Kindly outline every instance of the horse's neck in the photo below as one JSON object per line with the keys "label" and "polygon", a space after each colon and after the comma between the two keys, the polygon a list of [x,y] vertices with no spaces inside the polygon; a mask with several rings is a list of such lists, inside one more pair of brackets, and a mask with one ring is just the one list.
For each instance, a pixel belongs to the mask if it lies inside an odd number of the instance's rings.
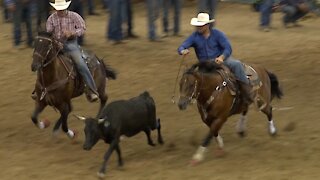
{"label": "horse's neck", "polygon": [[198,78],[198,83],[199,89],[198,91],[199,95],[198,99],[201,103],[205,103],[212,95],[214,91],[216,91],[217,86],[218,86],[222,85],[222,81],[223,81],[220,76],[221,75],[216,74],[213,74],[209,75],[202,75],[202,77]]}
{"label": "horse's neck", "polygon": [[47,62],[50,62],[44,67],[43,67],[39,75],[43,78],[42,83],[45,83],[43,84],[47,85],[57,80],[57,75],[56,75],[58,71],[57,70],[59,66],[58,57],[53,53],[49,53],[48,55]]}

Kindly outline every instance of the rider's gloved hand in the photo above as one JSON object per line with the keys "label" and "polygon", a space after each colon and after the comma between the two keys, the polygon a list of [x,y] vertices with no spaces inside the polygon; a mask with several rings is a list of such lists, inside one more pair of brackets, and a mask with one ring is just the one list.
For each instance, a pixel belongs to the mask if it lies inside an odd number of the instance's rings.
{"label": "rider's gloved hand", "polygon": [[190,51],[188,49],[184,49],[183,51],[182,49],[180,53],[183,55],[185,55],[189,54]]}

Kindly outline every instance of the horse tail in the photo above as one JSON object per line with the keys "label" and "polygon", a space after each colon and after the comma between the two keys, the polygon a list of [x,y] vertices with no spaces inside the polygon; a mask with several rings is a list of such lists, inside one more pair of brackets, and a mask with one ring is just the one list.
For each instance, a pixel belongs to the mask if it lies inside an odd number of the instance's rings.
{"label": "horse tail", "polygon": [[100,59],[97,57],[101,63],[103,68],[104,68],[106,77],[109,78],[113,79],[114,81],[117,77],[117,74],[115,70],[110,67],[110,66],[105,64],[103,59]]}
{"label": "horse tail", "polygon": [[278,79],[276,75],[272,73],[267,71],[271,84],[271,98],[273,99],[275,97],[279,99],[282,99],[280,98],[284,95],[281,88],[280,87]]}

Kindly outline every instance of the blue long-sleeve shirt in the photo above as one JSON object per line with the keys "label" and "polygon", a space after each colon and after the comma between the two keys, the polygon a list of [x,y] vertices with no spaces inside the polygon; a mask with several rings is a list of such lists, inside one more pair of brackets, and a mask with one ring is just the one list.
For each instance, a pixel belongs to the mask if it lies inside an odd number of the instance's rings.
{"label": "blue long-sleeve shirt", "polygon": [[199,32],[195,32],[185,40],[182,44],[178,49],[178,53],[181,54],[181,51],[188,48],[192,47],[195,49],[196,55],[198,59],[200,62],[214,59],[223,54],[226,60],[230,55],[231,55],[232,51],[231,45],[224,33],[216,29],[212,29],[210,35],[207,39],[201,34]]}

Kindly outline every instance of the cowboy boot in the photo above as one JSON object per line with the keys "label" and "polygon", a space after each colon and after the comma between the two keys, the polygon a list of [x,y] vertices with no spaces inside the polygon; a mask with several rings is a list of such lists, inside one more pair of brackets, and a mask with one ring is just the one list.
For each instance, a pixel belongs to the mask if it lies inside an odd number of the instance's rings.
{"label": "cowboy boot", "polygon": [[252,90],[252,86],[249,84],[245,84],[247,83],[241,82],[239,80],[239,85],[241,93],[242,93],[244,102],[245,104],[250,105],[254,100],[254,95]]}

